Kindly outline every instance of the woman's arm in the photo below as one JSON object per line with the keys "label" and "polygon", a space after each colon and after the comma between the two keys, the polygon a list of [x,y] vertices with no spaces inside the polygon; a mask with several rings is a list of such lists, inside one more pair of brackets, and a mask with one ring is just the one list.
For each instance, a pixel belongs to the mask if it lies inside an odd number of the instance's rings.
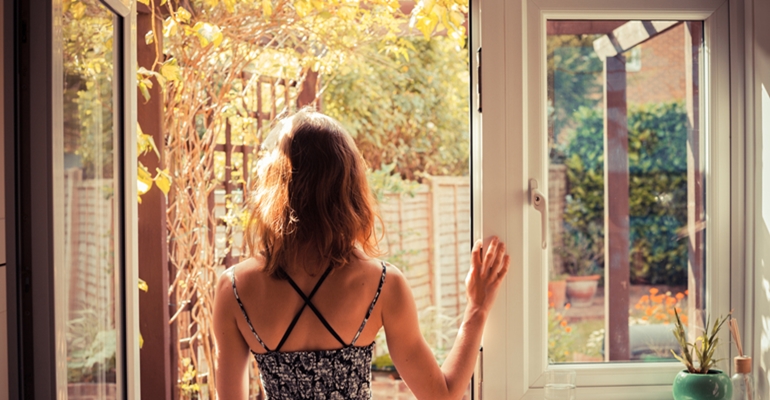
{"label": "woman's arm", "polygon": [[215,362],[217,399],[222,400],[238,399],[239,400],[246,399],[248,395],[248,380],[249,348],[239,330],[235,319],[240,313],[233,292],[230,275],[231,271],[225,271],[220,277],[217,284],[217,289],[214,301],[213,326],[216,344]]}
{"label": "woman's arm", "polygon": [[383,323],[391,357],[401,376],[418,399],[460,399],[469,385],[478,352],[485,323],[501,283],[509,268],[509,257],[505,253],[505,245],[494,238],[482,258],[481,240],[475,243],[472,253],[472,264],[466,280],[468,302],[462,323],[455,342],[443,366],[439,367],[419,328],[416,306],[409,286],[402,274],[394,273],[389,276],[390,283],[383,293],[384,306],[382,310]]}

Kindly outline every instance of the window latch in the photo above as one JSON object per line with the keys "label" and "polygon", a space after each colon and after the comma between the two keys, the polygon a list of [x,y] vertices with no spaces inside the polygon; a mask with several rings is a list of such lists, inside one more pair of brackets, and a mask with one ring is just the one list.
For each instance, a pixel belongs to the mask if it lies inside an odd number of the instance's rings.
{"label": "window latch", "polygon": [[530,203],[535,209],[541,213],[541,243],[542,249],[546,249],[547,245],[547,230],[548,224],[547,211],[547,199],[539,189],[538,182],[536,179],[530,179],[529,183],[530,199]]}

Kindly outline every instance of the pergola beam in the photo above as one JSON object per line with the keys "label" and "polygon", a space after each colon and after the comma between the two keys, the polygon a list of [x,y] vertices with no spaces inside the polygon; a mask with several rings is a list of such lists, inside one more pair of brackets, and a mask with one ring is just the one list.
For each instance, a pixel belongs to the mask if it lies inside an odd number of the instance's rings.
{"label": "pergola beam", "polygon": [[594,49],[599,57],[603,59],[616,56],[646,41],[678,24],[678,21],[630,21],[613,30],[613,31],[599,38],[594,41]]}

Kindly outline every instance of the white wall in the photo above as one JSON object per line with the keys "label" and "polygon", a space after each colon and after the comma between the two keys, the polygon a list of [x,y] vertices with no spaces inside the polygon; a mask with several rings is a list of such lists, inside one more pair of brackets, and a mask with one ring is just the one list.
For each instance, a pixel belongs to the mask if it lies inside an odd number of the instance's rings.
{"label": "white wall", "polygon": [[[753,71],[753,76],[747,76],[748,94],[753,100],[753,108],[750,101],[747,124],[748,148],[752,148],[751,138],[753,133],[755,157],[754,170],[754,203],[749,212],[753,211],[753,228],[755,237],[753,250],[754,283],[754,308],[755,312],[753,345],[759,398],[770,398],[770,22],[770,0],[747,0],[747,23],[748,57],[747,62]],[[752,258],[747,256],[747,261],[751,262]]]}

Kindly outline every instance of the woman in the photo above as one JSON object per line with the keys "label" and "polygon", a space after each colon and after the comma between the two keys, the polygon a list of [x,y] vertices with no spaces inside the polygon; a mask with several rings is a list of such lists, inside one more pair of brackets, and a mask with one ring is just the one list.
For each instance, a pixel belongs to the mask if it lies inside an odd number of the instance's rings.
{"label": "woman", "polygon": [[273,130],[265,142],[270,149],[259,162],[256,189],[253,195],[246,241],[254,256],[226,271],[218,280],[213,323],[217,345],[216,364],[216,388],[220,400],[246,399],[248,391],[249,352],[256,358],[268,399],[370,399],[372,345],[380,328],[384,327],[391,358],[400,375],[418,399],[461,399],[470,381],[486,320],[509,265],[504,244],[494,237],[486,250],[482,251],[482,242],[477,240],[472,251],[472,265],[466,280],[468,303],[455,343],[443,365],[439,366],[419,330],[416,306],[408,282],[396,267],[377,260],[374,201],[365,177],[365,164],[352,139],[335,120],[311,110],[302,110]]}

